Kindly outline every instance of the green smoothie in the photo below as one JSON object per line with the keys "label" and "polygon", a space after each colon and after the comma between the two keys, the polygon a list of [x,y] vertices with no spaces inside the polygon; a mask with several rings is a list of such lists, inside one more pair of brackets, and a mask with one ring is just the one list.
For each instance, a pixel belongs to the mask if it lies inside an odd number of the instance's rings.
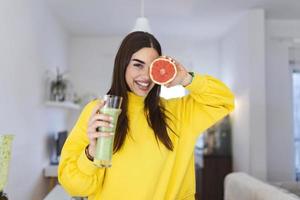
{"label": "green smoothie", "polygon": [[108,127],[100,127],[100,132],[104,132],[113,133],[113,135],[109,136],[102,136],[98,137],[97,142],[96,149],[96,153],[94,159],[94,164],[99,167],[110,167],[111,165],[111,160],[113,152],[114,135],[119,114],[121,113],[121,109],[111,108],[109,108],[105,107],[100,110],[101,113],[110,115],[113,119],[111,123],[113,126],[112,128]]}
{"label": "green smoothie", "polygon": [[10,163],[11,153],[11,147],[12,141],[14,137],[13,135],[0,135],[0,191],[3,191],[3,189],[6,183],[8,175],[9,161]]}

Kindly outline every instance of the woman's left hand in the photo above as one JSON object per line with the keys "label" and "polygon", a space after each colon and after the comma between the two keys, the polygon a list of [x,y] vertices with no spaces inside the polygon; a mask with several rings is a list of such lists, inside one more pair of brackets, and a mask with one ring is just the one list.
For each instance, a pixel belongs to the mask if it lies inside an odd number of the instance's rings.
{"label": "woman's left hand", "polygon": [[192,80],[192,77],[188,72],[185,67],[176,60],[170,57],[166,56],[164,57],[170,60],[170,61],[174,63],[177,69],[177,73],[175,78],[174,79],[174,80],[169,83],[163,86],[169,87],[167,88],[172,87],[178,85],[186,86],[190,84]]}

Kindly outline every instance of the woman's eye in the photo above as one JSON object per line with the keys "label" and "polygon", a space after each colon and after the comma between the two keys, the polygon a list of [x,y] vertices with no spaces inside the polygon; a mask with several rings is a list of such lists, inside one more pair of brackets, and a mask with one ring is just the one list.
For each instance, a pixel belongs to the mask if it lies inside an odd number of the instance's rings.
{"label": "woman's eye", "polygon": [[133,64],[133,66],[140,68],[144,66],[141,64],[135,63],[137,64]]}

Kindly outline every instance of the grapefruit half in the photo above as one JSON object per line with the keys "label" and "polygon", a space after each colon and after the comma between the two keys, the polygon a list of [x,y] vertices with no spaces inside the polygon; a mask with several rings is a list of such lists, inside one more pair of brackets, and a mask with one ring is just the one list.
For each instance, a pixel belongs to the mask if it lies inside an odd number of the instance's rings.
{"label": "grapefruit half", "polygon": [[150,66],[150,77],[153,82],[160,85],[164,85],[171,82],[176,76],[177,72],[176,66],[175,63],[170,60],[170,59],[162,57],[159,57],[152,62]]}

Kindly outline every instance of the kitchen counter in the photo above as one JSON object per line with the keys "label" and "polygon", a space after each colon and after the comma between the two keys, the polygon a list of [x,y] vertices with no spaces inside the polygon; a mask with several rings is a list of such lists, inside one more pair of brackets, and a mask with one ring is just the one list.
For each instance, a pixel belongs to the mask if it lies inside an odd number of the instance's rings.
{"label": "kitchen counter", "polygon": [[52,190],[57,183],[58,183],[57,178],[58,165],[49,165],[44,168],[44,177],[48,179],[49,179],[50,183],[49,182],[49,187],[48,191]]}
{"label": "kitchen counter", "polygon": [[43,200],[70,200],[72,199],[71,196],[70,197],[58,183],[48,194]]}

